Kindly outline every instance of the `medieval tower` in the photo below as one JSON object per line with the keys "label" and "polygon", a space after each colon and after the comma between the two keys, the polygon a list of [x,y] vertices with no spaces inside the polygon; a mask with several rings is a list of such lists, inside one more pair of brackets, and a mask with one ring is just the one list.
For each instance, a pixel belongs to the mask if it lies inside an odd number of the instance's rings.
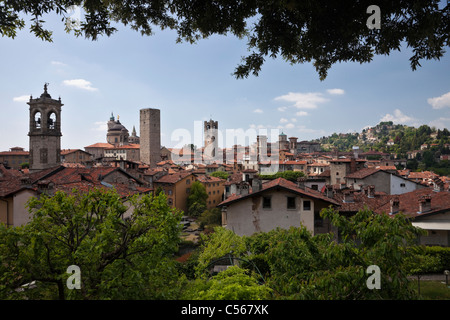
{"label": "medieval tower", "polygon": [[39,98],[35,99],[31,97],[28,103],[30,112],[29,127],[29,145],[30,155],[29,157],[30,171],[36,171],[54,167],[60,164],[61,138],[61,108],[63,105],[60,98],[58,100],[52,99],[50,95],[47,91],[47,82],[44,86],[44,91]]}
{"label": "medieval tower", "polygon": [[208,161],[208,160],[213,161],[216,156],[218,153],[218,121],[214,121],[210,119],[209,121],[204,121],[204,151],[203,155],[205,160]]}
{"label": "medieval tower", "polygon": [[140,109],[140,161],[149,165],[150,165],[150,168],[156,167],[156,165],[161,159],[161,154],[160,121],[160,110],[158,109],[146,108],[148,109]]}

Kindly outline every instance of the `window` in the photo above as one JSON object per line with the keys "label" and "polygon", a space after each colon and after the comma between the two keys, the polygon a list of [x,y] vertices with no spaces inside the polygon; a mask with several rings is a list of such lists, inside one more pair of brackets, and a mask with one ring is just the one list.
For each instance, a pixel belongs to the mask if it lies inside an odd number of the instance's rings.
{"label": "window", "polygon": [[400,186],[401,187],[406,187],[406,184],[405,183],[401,183]]}
{"label": "window", "polygon": [[190,194],[190,188],[187,188],[186,191],[187,194]]}
{"label": "window", "polygon": [[318,185],[317,184],[313,184],[312,186],[311,184],[311,189],[316,190],[318,190]]}
{"label": "window", "polygon": [[294,209],[296,208],[295,197],[287,197],[287,209]]}
{"label": "window", "polygon": [[186,182],[187,185],[191,184],[190,183],[190,179],[187,179]]}
{"label": "window", "polygon": [[168,205],[173,205],[173,199],[172,198],[168,198]]}
{"label": "window", "polygon": [[312,210],[311,209],[311,201],[307,200],[304,200],[303,203],[303,210],[308,211]]}
{"label": "window", "polygon": [[269,197],[263,197],[263,208],[271,208],[271,198]]}
{"label": "window", "polygon": [[168,195],[172,195],[172,190],[168,190]]}

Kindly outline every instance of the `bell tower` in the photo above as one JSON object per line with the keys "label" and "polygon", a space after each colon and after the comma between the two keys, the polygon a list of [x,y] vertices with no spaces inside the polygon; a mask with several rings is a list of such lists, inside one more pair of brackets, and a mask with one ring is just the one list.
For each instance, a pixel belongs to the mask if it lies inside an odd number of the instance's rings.
{"label": "bell tower", "polygon": [[47,90],[48,82],[44,86],[44,91],[39,98],[34,99],[31,97],[28,103],[30,112],[29,127],[29,146],[30,154],[29,158],[30,164],[30,171],[37,171],[42,170],[60,165],[61,137],[61,108],[63,105],[60,97],[58,100],[52,99]]}

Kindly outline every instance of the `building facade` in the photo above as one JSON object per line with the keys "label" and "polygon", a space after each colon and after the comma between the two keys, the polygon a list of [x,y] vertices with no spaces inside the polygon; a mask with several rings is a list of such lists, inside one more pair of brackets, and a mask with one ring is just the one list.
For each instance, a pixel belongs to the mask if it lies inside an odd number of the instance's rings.
{"label": "building facade", "polygon": [[29,123],[29,147],[30,153],[29,160],[30,170],[35,171],[42,170],[56,166],[60,164],[61,140],[61,109],[62,105],[60,97],[59,100],[52,99],[50,95],[47,91],[47,82],[44,86],[44,91],[39,98],[35,99],[31,97],[28,103],[30,112]]}
{"label": "building facade", "polygon": [[158,109],[146,108],[148,109],[140,109],[140,161],[148,165],[152,168],[156,167],[156,164],[161,161],[161,157],[160,118],[160,110]]}

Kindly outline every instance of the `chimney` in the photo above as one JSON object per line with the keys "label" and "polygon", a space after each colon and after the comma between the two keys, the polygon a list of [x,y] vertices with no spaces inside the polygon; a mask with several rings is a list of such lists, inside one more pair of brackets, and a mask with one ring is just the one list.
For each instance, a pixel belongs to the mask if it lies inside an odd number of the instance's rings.
{"label": "chimney", "polygon": [[356,166],[356,160],[353,156],[350,161],[350,173],[353,173],[357,171]]}
{"label": "chimney", "polygon": [[297,186],[301,189],[305,190],[305,183],[307,179],[305,178],[307,177],[299,177],[297,180]]}
{"label": "chimney", "polygon": [[390,214],[394,214],[398,212],[399,210],[399,199],[400,198],[396,197],[390,200]]}
{"label": "chimney", "polygon": [[348,190],[346,190],[345,192],[344,190],[343,196],[344,194],[343,202],[346,203],[353,203],[354,201],[354,195],[352,191]]}
{"label": "chimney", "polygon": [[424,195],[426,196],[422,196],[419,200],[419,212],[417,213],[421,213],[429,211],[431,208],[431,196],[429,195]]}
{"label": "chimney", "polygon": [[237,187],[236,194],[239,195],[245,195],[249,194],[249,184],[247,182],[243,181],[236,186]]}
{"label": "chimney", "polygon": [[252,181],[252,192],[257,192],[261,190],[262,188],[262,182],[260,178],[258,177],[260,176],[255,176]]}
{"label": "chimney", "polygon": [[333,198],[334,194],[333,190],[333,186],[331,185],[326,185],[325,190],[325,195],[329,198]]}
{"label": "chimney", "polygon": [[369,187],[368,185],[367,194],[368,198],[374,198],[375,196],[375,187],[374,185],[370,185]]}
{"label": "chimney", "polygon": [[23,187],[27,186],[31,186],[32,184],[31,178],[27,176],[25,176],[20,178],[21,186]]}

